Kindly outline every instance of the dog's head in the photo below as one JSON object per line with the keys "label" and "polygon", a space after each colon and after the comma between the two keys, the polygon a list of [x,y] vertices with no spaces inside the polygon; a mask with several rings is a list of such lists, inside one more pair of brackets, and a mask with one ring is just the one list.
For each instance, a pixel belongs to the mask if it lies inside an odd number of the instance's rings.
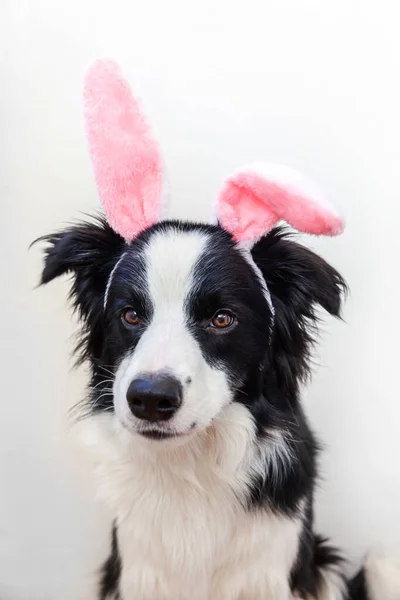
{"label": "dog's head", "polygon": [[[48,243],[42,279],[43,284],[66,272],[72,274],[72,299],[84,325],[79,348],[81,358],[90,362],[92,369],[91,391],[86,408],[93,411],[112,411],[125,427],[148,438],[186,437],[206,428],[233,400],[245,404],[255,415],[272,394],[287,403],[296,398],[298,385],[307,373],[310,347],[318,304],[337,317],[345,281],[325,261],[295,241],[287,231],[272,226],[282,218],[300,230],[318,234],[337,234],[342,224],[333,211],[318,201],[318,194],[308,182],[289,169],[257,166],[245,169],[227,180],[219,197],[216,226],[159,220],[162,188],[160,157],[137,105],[112,63],[101,63],[89,73],[86,86],[88,132],[98,185],[108,219],[81,224],[45,238]],[[274,407],[262,413],[273,425]]]}

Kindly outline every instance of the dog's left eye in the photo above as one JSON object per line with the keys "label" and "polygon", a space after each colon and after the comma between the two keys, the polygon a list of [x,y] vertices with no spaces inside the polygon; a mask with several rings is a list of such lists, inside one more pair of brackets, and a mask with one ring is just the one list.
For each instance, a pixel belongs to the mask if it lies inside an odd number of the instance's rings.
{"label": "dog's left eye", "polygon": [[235,321],[235,317],[231,312],[223,310],[218,310],[214,315],[210,323],[210,327],[218,329],[226,329],[233,325]]}
{"label": "dog's left eye", "polygon": [[128,308],[123,311],[122,316],[122,320],[129,325],[138,325],[140,321],[139,317],[136,311],[132,308]]}

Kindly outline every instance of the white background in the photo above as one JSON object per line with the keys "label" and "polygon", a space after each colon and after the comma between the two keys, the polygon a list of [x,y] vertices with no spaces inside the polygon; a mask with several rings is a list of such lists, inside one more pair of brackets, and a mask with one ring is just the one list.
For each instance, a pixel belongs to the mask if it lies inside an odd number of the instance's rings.
{"label": "white background", "polygon": [[70,372],[73,322],[65,307],[66,281],[34,291],[41,267],[39,249],[28,252],[29,241],[98,206],[83,133],[80,94],[84,70],[93,58],[106,55],[120,60],[136,92],[140,94],[162,145],[168,168],[172,198],[172,215],[206,218],[221,180],[233,169],[251,160],[271,160],[291,164],[319,181],[343,211],[347,221],[346,233],[339,239],[307,241],[345,274],[352,292],[345,309],[345,323],[326,322],[319,355],[320,367],[305,397],[312,422],[326,444],[317,507],[318,528],[344,547],[353,561],[359,561],[368,547],[380,547],[389,552],[400,550],[400,418],[398,346],[400,173],[400,41],[396,0],[199,0],[133,0],[2,0],[0,11],[1,69],[0,114],[1,281],[0,546],[0,595],[3,600],[77,600],[81,580],[93,568],[103,531],[90,489],[77,474],[80,458],[68,441],[66,409],[81,397],[85,379],[84,373]]}

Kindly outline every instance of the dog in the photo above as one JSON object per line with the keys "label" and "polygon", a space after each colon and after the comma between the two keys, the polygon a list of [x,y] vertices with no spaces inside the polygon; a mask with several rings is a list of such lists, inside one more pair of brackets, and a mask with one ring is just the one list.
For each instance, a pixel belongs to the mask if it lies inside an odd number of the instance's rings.
{"label": "dog", "polygon": [[[345,600],[396,600],[399,589],[398,569],[389,570],[386,562],[369,560],[352,580],[347,580],[342,555],[314,531],[313,514],[319,444],[304,413],[299,392],[310,375],[311,353],[317,333],[321,309],[339,319],[347,285],[337,270],[297,240],[295,232],[282,225],[271,225],[271,201],[274,214],[304,231],[327,224],[313,203],[311,225],[300,224],[311,204],[305,202],[299,216],[292,207],[304,194],[288,194],[279,170],[275,179],[250,178],[249,169],[229,181],[220,197],[218,223],[206,224],[161,219],[153,212],[140,211],[137,203],[154,192],[154,186],[136,185],[138,177],[150,177],[159,192],[158,162],[150,151],[153,147],[140,119],[142,156],[137,172],[123,180],[133,207],[129,220],[124,202],[103,200],[107,218],[95,218],[42,238],[46,245],[42,285],[66,273],[71,276],[71,301],[83,324],[77,349],[79,360],[90,366],[90,385],[78,412],[84,442],[91,450],[100,492],[114,517],[109,556],[100,571],[96,600]],[[90,112],[89,137],[101,197],[115,189],[121,197],[121,180],[110,182],[110,169],[104,176],[104,151],[99,153],[101,128]],[[96,67],[87,86],[97,98],[88,110],[103,111],[102,92],[112,104],[113,82],[121,95],[121,78],[108,63],[104,77],[104,64]],[[260,198],[265,200],[262,216],[249,216],[250,200],[257,209]],[[111,140],[107,129],[107,146],[115,150],[123,136]],[[113,178],[121,178],[120,167],[111,173]],[[116,202],[124,208],[117,215]],[[226,218],[235,209],[235,219]]]}

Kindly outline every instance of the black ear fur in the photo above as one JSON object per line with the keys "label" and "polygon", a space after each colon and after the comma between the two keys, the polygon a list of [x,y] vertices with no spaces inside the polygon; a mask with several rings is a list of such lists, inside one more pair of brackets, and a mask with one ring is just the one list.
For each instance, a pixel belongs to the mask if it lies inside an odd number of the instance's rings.
{"label": "black ear fur", "polygon": [[317,306],[321,306],[330,314],[339,318],[343,298],[347,291],[346,283],[339,273],[323,259],[307,248],[293,240],[293,234],[283,228],[277,227],[256,244],[252,251],[253,258],[262,272],[270,292],[275,312],[275,318],[269,360],[274,365],[279,387],[290,394],[296,394],[300,383],[306,379],[310,371],[310,353],[317,333],[318,317]]}
{"label": "black ear fur", "polygon": [[101,349],[101,343],[103,328],[103,310],[104,294],[110,273],[123,252],[126,244],[122,237],[114,231],[102,217],[91,222],[84,222],[60,232],[44,236],[35,241],[46,243],[44,266],[41,278],[41,284],[46,284],[62,274],[72,273],[72,280],[70,296],[74,308],[82,321],[83,331],[77,347],[80,362],[90,357],[97,357]]}

